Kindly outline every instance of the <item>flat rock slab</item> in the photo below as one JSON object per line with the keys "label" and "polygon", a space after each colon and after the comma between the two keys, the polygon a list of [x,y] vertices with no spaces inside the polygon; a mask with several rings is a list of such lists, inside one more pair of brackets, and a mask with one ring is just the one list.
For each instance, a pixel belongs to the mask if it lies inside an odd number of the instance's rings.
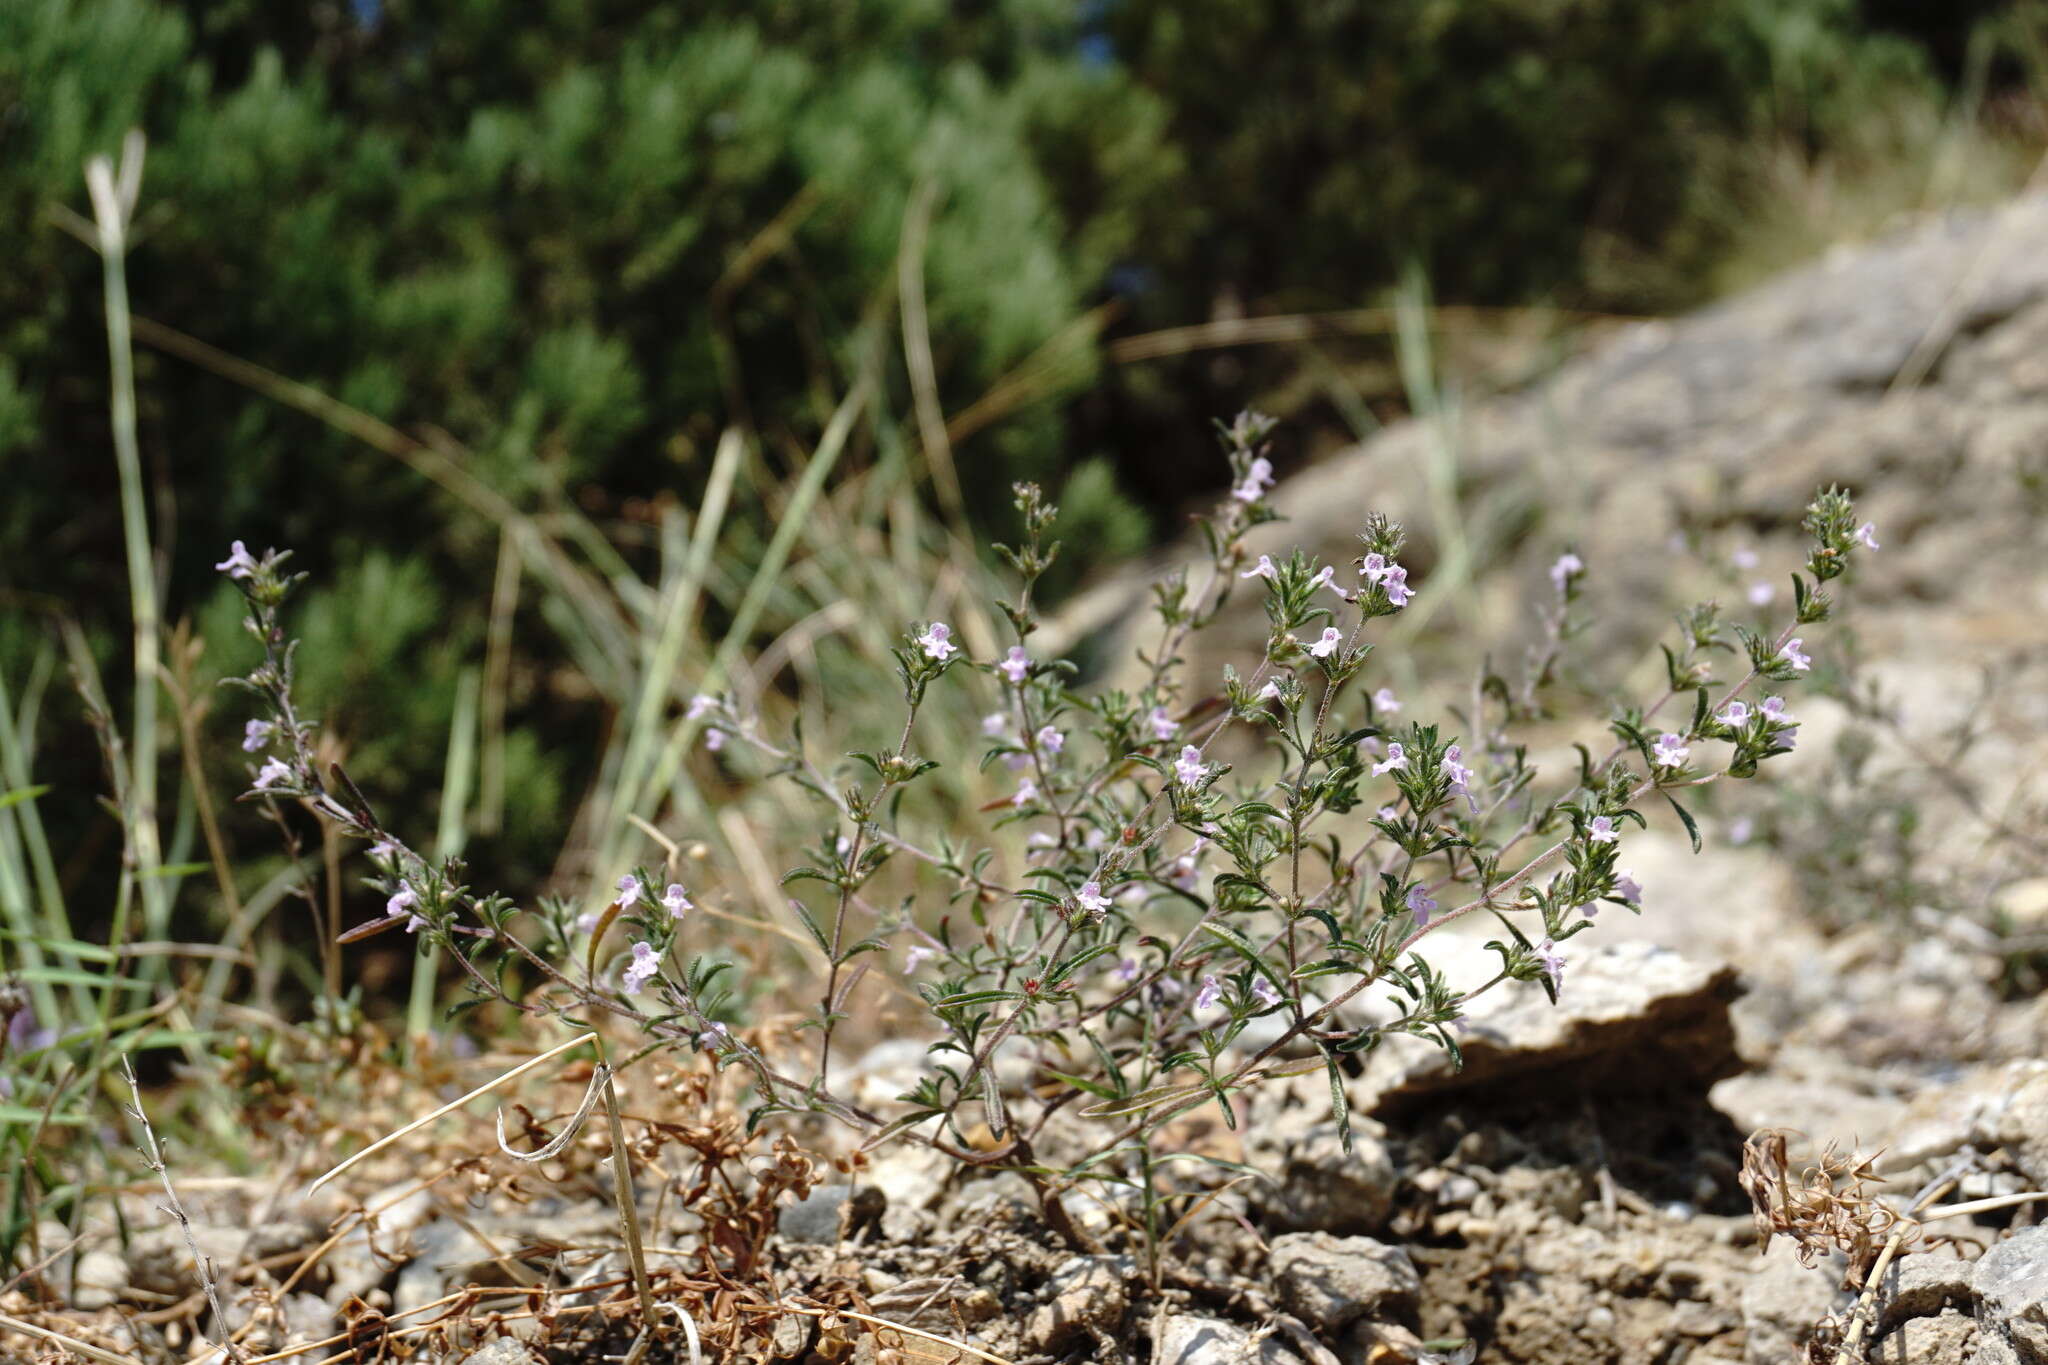
{"label": "flat rock slab", "polygon": [[1642,1093],[1646,1088],[1680,1088],[1696,1094],[1742,1069],[1729,1007],[1741,992],[1735,968],[1727,963],[1698,961],[1650,944],[1628,941],[1568,953],[1563,987],[1554,1006],[1539,988],[1507,983],[1472,1002],[1461,1043],[1464,1065],[1460,1070],[1443,1050],[1422,1040],[1397,1036],[1374,1052],[1354,1096],[1355,1107],[1379,1119],[1397,1118],[1450,1101],[1488,1100],[1604,1092]]}

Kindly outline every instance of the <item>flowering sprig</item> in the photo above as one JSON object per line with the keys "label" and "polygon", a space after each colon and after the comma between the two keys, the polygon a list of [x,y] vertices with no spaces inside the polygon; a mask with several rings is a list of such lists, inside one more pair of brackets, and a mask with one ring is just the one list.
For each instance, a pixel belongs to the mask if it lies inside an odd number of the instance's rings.
{"label": "flowering sprig", "polygon": [[[1343,1060],[1398,1033],[1428,1038],[1454,1055],[1470,1003],[1509,982],[1569,990],[1574,943],[1607,904],[1640,911],[1645,890],[1620,861],[1629,840],[1667,800],[1696,842],[1699,830],[1677,799],[1691,785],[1747,775],[1791,748],[1797,727],[1785,696],[1819,657],[1799,618],[1774,635],[1728,625],[1711,602],[1679,614],[1661,697],[1617,712],[1612,750],[1545,784],[1512,729],[1540,712],[1546,684],[1582,610],[1587,563],[1567,549],[1532,589],[1544,632],[1519,687],[1494,679],[1451,729],[1420,686],[1395,696],[1375,654],[1379,625],[1413,600],[1399,524],[1373,514],[1351,572],[1294,553],[1251,555],[1244,533],[1273,519],[1270,421],[1247,414],[1222,429],[1232,485],[1203,527],[1208,559],[1155,588],[1157,629],[1125,689],[1081,692],[1075,667],[1039,644],[1035,584],[1058,551],[1047,538],[1058,512],[1027,484],[1015,490],[1022,539],[996,551],[1018,576],[1017,594],[999,604],[1013,636],[973,659],[946,621],[906,622],[894,651],[904,710],[893,746],[854,751],[841,771],[825,772],[797,736],[771,736],[710,695],[690,702],[689,719],[761,752],[821,804],[814,846],[783,880],[822,984],[808,1042],[771,1058],[741,1030],[720,1025],[728,968],[685,950],[703,930],[694,899],[718,893],[633,868],[587,924],[544,905],[535,937],[512,906],[468,893],[454,864],[425,861],[379,830],[354,792],[330,798],[299,753],[308,728],[274,711],[277,772],[263,790],[330,802],[368,839],[389,927],[455,946],[476,991],[524,1008],[606,1013],[751,1074],[758,1118],[780,1111],[829,1112],[879,1140],[901,1134],[968,1161],[1012,1166],[1037,1184],[1055,1228],[1086,1244],[1059,1208],[1064,1186],[1120,1173],[1172,1115],[1211,1102],[1234,1124],[1238,1092],[1281,1073],[1323,1067],[1344,1122]],[[926,1008],[931,1064],[892,1112],[875,1114],[833,1092],[837,1028],[882,979]],[[923,841],[904,823],[915,783],[957,755],[977,755],[989,791],[983,824]],[[1260,593],[1268,623],[1264,648],[1217,678],[1190,677],[1183,648],[1236,591]],[[1806,604],[1875,538],[1833,489],[1809,508]],[[1497,917],[1499,970],[1486,980],[1453,982],[1427,958],[1428,936],[1478,912]],[[1105,1132],[1064,1173],[1044,1165],[1033,1146],[1060,1111],[1102,1121]],[[959,690],[984,721],[958,735],[921,719],[938,688]],[[1032,1067],[1028,1088],[999,1082],[998,1052]],[[1351,1002],[1370,989],[1392,999],[1392,1016],[1362,1017]],[[1743,678],[1716,684],[1717,653],[1749,664]],[[249,556],[246,583],[261,587],[265,563]],[[976,1122],[995,1138],[971,1150]]]}

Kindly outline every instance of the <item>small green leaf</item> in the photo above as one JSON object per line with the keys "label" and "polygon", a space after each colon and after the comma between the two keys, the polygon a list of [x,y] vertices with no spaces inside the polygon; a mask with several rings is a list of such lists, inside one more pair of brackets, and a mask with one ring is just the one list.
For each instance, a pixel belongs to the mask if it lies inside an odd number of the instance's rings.
{"label": "small green leaf", "polygon": [[1692,849],[1696,855],[1701,852],[1702,844],[1701,836],[1695,820],[1684,807],[1666,793],[1665,798],[1680,818],[1690,838]]}
{"label": "small green leaf", "polygon": [[207,871],[211,864],[201,861],[164,865],[142,875],[161,878],[170,878],[194,875]]}
{"label": "small green leaf", "polygon": [[1082,1111],[1082,1117],[1097,1118],[1113,1117],[1142,1112],[1167,1104],[1204,1098],[1210,1093],[1206,1085],[1171,1085],[1151,1088],[1118,1102],[1090,1107]]}
{"label": "small green leaf", "polygon": [[806,906],[800,901],[791,898],[789,905],[822,952],[829,957],[831,950],[830,945],[822,930]]}
{"label": "small green leaf", "polygon": [[1325,1056],[1332,1097],[1332,1113],[1338,1125],[1342,1148],[1347,1155],[1351,1152],[1353,1144],[1352,1130],[1350,1125],[1348,1096],[1344,1087],[1342,1074],[1334,1058]]}
{"label": "small green leaf", "polygon": [[1112,1101],[1122,1098],[1122,1092],[1115,1088],[1096,1081],[1049,1069],[1046,1074],[1083,1092],[1105,1101]]}
{"label": "small green leaf", "polygon": [[862,1144],[864,1150],[874,1148],[899,1133],[934,1118],[940,1117],[942,1111],[935,1109],[927,1109],[899,1117],[885,1125]]}
{"label": "small green leaf", "polygon": [[0,810],[4,810],[22,802],[31,801],[52,790],[48,784],[39,784],[10,791],[0,795]]}
{"label": "small green leaf", "polygon": [[936,1002],[936,1009],[950,1009],[1000,1001],[1025,999],[1021,992],[1002,990],[984,990],[965,992],[945,997]]}
{"label": "small green leaf", "polygon": [[1082,951],[1054,969],[1047,975],[1046,984],[1048,988],[1055,986],[1065,981],[1084,965],[1112,951],[1116,945],[1109,943],[1099,943]]}
{"label": "small green leaf", "polygon": [[992,1068],[984,1071],[982,1075],[983,1106],[986,1120],[991,1133],[999,1139],[1007,1132],[1007,1119],[995,1073]]}

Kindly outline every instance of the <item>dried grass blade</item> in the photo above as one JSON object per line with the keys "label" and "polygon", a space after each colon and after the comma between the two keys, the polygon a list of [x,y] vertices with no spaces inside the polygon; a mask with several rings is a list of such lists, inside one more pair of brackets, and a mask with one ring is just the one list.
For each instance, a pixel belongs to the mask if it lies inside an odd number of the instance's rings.
{"label": "dried grass blade", "polygon": [[573,1048],[596,1040],[596,1033],[586,1033],[565,1042],[522,1063],[489,1082],[411,1122],[346,1159],[312,1182],[307,1191],[311,1193],[371,1155],[425,1126]]}
{"label": "dried grass blade", "polygon": [[0,1313],[0,1330],[14,1331],[49,1342],[105,1365],[139,1365],[135,1359],[108,1351],[71,1337],[20,1320]]}

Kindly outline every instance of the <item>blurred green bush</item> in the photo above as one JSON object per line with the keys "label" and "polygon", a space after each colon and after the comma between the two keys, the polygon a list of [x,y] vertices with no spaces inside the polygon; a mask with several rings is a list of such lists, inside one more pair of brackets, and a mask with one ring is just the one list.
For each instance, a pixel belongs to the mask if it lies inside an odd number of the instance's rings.
{"label": "blurred green bush", "polygon": [[[907,206],[928,186],[933,206],[922,260],[939,408],[953,417],[994,391],[996,420],[963,435],[956,456],[970,516],[992,523],[1016,477],[1053,486],[1094,556],[1141,547],[1157,512],[1222,477],[1203,428],[1260,379],[1169,361],[1127,382],[1101,371],[1091,308],[1113,300],[1123,329],[1369,300],[1419,261],[1442,299],[1646,307],[1690,301],[1731,229],[1712,203],[1757,138],[1844,139],[1885,100],[1945,101],[1971,30],[2008,8],[1968,2],[1922,10],[1870,0],[1352,0],[1257,5],[1236,0],[737,0],[686,4],[200,0],[27,0],[0,12],[0,468],[0,587],[9,611],[62,610],[113,654],[125,628],[119,516],[107,439],[105,345],[94,254],[75,239],[83,160],[139,125],[152,141],[130,274],[136,312],[410,431],[452,433],[471,469],[526,514],[572,506],[593,516],[630,560],[651,554],[650,506],[698,498],[719,432],[737,422],[757,433],[743,494],[787,478],[872,349],[889,355],[849,467],[918,442],[901,341],[863,351],[852,338],[895,329]],[[305,680],[311,703],[348,744],[359,775],[430,810],[461,671],[481,660],[497,533],[402,465],[246,387],[145,350],[138,380],[168,602],[197,603],[216,675],[248,652],[209,568],[230,538],[302,548],[325,585],[308,608],[325,657],[349,665]],[[513,671],[509,720],[531,799],[492,855],[540,876],[563,795],[591,781],[596,721],[557,659],[532,654]],[[0,631],[0,668],[20,675],[34,631]],[[734,515],[767,527],[773,516],[755,496]]]}

